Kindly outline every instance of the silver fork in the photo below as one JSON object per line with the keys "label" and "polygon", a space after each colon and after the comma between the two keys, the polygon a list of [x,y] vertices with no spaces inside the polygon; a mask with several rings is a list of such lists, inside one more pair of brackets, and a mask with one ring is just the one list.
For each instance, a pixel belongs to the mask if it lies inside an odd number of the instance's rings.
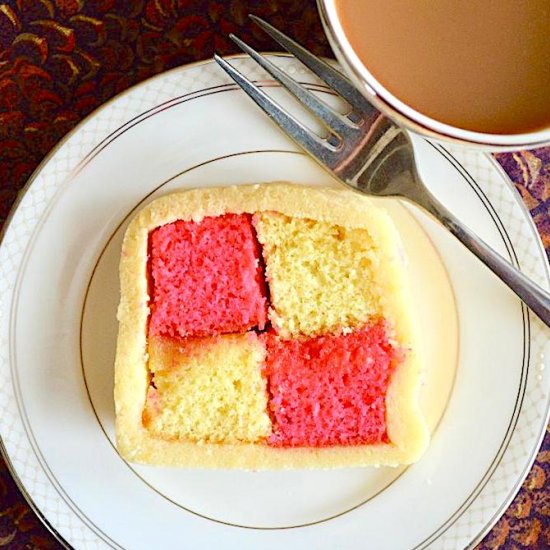
{"label": "silver fork", "polygon": [[421,180],[417,171],[412,143],[404,131],[372,107],[347,78],[338,71],[266,22],[254,16],[249,16],[270,36],[305,65],[349,104],[352,110],[346,115],[339,113],[237,37],[230,34],[231,39],[327,126],[331,133],[328,138],[320,137],[283,109],[264,92],[222,58],[215,54],[215,60],[229,75],[283,131],[295,141],[343,183],[355,190],[372,196],[399,197],[418,205],[436,218],[511,289],[550,328],[550,295],[504,259],[462,223],[430,193]]}

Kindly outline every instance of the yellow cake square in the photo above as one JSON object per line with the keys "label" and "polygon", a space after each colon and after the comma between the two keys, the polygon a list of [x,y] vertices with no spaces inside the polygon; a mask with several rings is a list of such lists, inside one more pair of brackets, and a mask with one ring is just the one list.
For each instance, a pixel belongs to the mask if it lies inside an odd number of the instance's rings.
{"label": "yellow cake square", "polygon": [[279,334],[284,337],[299,335],[314,335],[345,331],[364,325],[371,318],[380,315],[379,290],[375,274],[378,262],[375,244],[367,229],[345,227],[310,219],[294,218],[278,213],[267,212],[256,215],[255,222],[258,238],[262,244],[267,277],[270,287],[272,307],[269,318]]}
{"label": "yellow cake square", "polygon": [[266,381],[262,374],[265,355],[265,348],[256,334],[248,333],[205,338],[198,338],[177,341],[169,338],[154,337],[149,339],[149,368],[152,378],[144,414],[144,425],[155,435],[166,438],[175,438],[214,443],[254,442],[266,437],[271,432],[271,424],[267,411],[267,396]]}

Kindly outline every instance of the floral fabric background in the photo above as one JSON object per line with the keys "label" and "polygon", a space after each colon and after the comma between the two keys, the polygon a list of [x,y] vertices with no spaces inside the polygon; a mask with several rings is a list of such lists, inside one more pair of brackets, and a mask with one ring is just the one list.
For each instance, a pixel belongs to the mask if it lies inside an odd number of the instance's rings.
{"label": "floral fabric background", "polygon": [[[216,50],[220,54],[236,53],[237,49],[226,37],[234,31],[259,50],[276,50],[275,44],[248,21],[247,14],[254,13],[265,18],[303,43],[316,54],[332,55],[319,22],[315,0],[0,0],[0,227],[4,222],[17,194],[36,167],[57,142],[84,117],[107,100],[130,86],[164,70],[197,60],[210,58]],[[522,489],[504,516],[478,547],[484,549],[550,549],[550,430],[546,438],[537,460]],[[546,248],[550,252],[550,148],[497,155],[498,160],[514,181],[534,218]],[[3,461],[0,457],[0,549],[53,549],[61,547],[35,516],[16,487]]]}

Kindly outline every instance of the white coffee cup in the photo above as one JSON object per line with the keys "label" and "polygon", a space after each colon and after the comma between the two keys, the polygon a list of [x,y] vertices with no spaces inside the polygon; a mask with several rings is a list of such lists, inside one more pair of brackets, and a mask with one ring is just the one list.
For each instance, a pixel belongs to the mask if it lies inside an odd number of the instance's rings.
{"label": "white coffee cup", "polygon": [[338,18],[334,0],[317,0],[320,14],[327,36],[338,61],[352,80],[374,106],[401,126],[422,135],[431,138],[479,147],[491,151],[515,150],[550,145],[550,128],[527,133],[505,135],[497,134],[489,134],[461,129],[438,121],[415,110],[401,101],[387,90],[372,74],[357,56],[346,35]]}

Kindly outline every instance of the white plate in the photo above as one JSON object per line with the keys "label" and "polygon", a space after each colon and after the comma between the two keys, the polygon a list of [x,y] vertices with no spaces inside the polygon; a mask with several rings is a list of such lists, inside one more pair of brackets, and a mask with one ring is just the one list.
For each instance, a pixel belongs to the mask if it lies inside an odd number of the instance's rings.
{"label": "white plate", "polygon": [[[60,538],[76,548],[207,548],[392,548],[462,548],[479,539],[506,508],[532,464],[549,416],[548,332],[516,298],[434,222],[415,212],[437,247],[450,274],[459,310],[460,356],[455,385],[445,413],[426,455],[373,498],[371,480],[385,475],[385,470],[353,469],[330,472],[196,472],[130,466],[120,459],[113,446],[112,359],[114,347],[118,247],[126,218],[141,202],[173,188],[281,179],[303,182],[330,183],[330,178],[269,123],[211,62],[177,69],[144,82],[102,107],[70,134],[37,171],[8,224],[0,251],[0,425],[4,452],[22,489],[41,517]],[[533,279],[548,288],[548,271],[541,243],[527,212],[504,174],[488,156],[441,147],[416,139],[420,169],[429,186],[463,220]],[[275,61],[323,94],[323,88],[290,59],[278,56]],[[257,79],[265,78],[251,62],[240,58],[234,63]],[[286,103],[285,95],[274,86],[272,92]],[[95,320],[93,341],[88,327]]]}

